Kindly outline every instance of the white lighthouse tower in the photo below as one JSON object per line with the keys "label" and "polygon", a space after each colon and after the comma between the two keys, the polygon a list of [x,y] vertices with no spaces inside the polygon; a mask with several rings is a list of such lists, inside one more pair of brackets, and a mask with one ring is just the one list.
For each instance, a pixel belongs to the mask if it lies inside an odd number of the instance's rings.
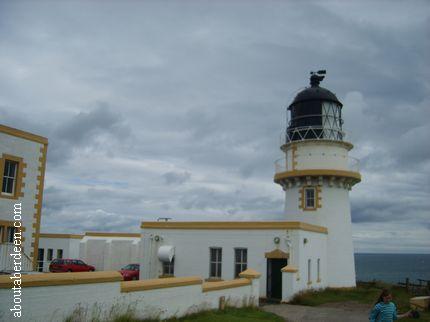
{"label": "white lighthouse tower", "polygon": [[360,182],[361,178],[358,167],[358,161],[348,156],[349,151],[353,148],[352,144],[344,140],[345,136],[342,127],[342,104],[332,92],[319,86],[325,75],[325,70],[311,73],[310,82],[311,86],[298,93],[287,109],[290,115],[285,137],[285,143],[280,147],[285,154],[285,158],[277,161],[276,166],[275,182],[281,185],[285,192],[285,209],[286,219],[290,221],[297,221],[327,227],[328,231],[326,267],[328,276],[328,286],[333,287],[355,286],[355,272],[353,252],[349,192],[354,184]]}

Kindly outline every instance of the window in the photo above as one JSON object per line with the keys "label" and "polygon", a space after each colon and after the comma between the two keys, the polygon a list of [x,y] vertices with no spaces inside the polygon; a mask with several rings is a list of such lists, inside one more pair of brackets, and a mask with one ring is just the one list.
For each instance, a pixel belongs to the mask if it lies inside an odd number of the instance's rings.
{"label": "window", "polygon": [[239,277],[239,274],[245,270],[247,269],[247,249],[245,248],[236,248],[235,251],[235,278]]}
{"label": "window", "polygon": [[44,250],[43,248],[39,248],[38,251],[37,262],[38,260],[38,271],[41,272],[43,271],[44,261],[43,263],[44,259]]}
{"label": "window", "polygon": [[221,278],[222,274],[222,248],[210,248],[210,277]]}
{"label": "window", "polygon": [[4,240],[5,228],[5,226],[0,226],[0,242],[1,244]]}
{"label": "window", "polygon": [[47,261],[52,261],[53,257],[53,249],[48,249],[47,252]]}
{"label": "window", "polygon": [[320,282],[321,281],[320,270],[320,260],[318,257],[317,262],[317,282]]}
{"label": "window", "polygon": [[56,258],[58,259],[62,259],[63,257],[63,249],[57,249],[57,254]]}
{"label": "window", "polygon": [[174,276],[174,259],[173,257],[171,262],[163,262],[163,275],[168,276]]}
{"label": "window", "polygon": [[314,187],[308,187],[304,189],[305,201],[305,209],[315,209],[316,207],[316,192]]}
{"label": "window", "polygon": [[7,233],[6,242],[13,243],[14,239],[14,236],[16,229],[15,227],[7,227]]}
{"label": "window", "polygon": [[15,161],[7,160],[5,160],[4,163],[3,183],[2,184],[2,193],[10,195],[14,195],[15,193],[16,184],[17,180],[18,167],[19,163]]}
{"label": "window", "polygon": [[306,283],[310,284],[312,283],[311,276],[311,259],[308,259],[308,282]]}

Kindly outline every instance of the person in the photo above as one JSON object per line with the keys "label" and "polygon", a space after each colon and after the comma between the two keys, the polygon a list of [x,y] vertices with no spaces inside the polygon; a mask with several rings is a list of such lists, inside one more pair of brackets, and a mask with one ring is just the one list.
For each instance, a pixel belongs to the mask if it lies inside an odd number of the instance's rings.
{"label": "person", "polygon": [[384,289],[381,293],[375,305],[371,311],[369,317],[370,322],[391,322],[400,318],[409,317],[411,313],[410,311],[406,313],[397,315],[397,310],[396,306],[392,301],[392,296],[388,289]]}

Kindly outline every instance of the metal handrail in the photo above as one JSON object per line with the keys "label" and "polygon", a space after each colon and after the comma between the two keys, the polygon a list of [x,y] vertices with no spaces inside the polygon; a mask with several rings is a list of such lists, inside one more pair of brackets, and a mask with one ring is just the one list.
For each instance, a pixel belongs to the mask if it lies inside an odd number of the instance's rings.
{"label": "metal handrail", "polygon": [[292,129],[288,129],[281,134],[281,145],[294,141],[315,140],[324,140],[339,141],[343,141],[347,135],[346,131],[331,128],[327,128],[322,126],[307,126],[303,127],[297,127]]}

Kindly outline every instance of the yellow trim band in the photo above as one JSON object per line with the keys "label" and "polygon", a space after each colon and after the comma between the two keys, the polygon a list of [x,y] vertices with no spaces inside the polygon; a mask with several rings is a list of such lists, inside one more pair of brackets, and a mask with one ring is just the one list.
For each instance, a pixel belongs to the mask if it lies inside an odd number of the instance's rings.
{"label": "yellow trim band", "polygon": [[285,272],[294,273],[298,272],[298,268],[296,266],[288,265],[284,267],[281,270],[281,272]]}
{"label": "yellow trim band", "polygon": [[48,144],[48,139],[44,137],[24,131],[10,127],[3,125],[0,124],[0,133],[4,133],[13,136],[29,140],[35,142],[43,144]]}
{"label": "yellow trim band", "polygon": [[275,250],[268,252],[265,253],[265,258],[274,259],[288,259],[289,257],[289,253],[284,252],[279,249],[275,249]]}
{"label": "yellow trim band", "polygon": [[198,276],[194,276],[190,277],[166,278],[159,279],[155,279],[132,281],[127,281],[121,282],[121,293],[130,292],[143,291],[148,290],[175,287],[193,285],[198,285],[203,283],[202,278]]}
{"label": "yellow trim band", "polygon": [[203,283],[202,288],[202,292],[207,292],[219,290],[226,289],[251,285],[252,282],[249,279],[245,278],[240,278],[234,280],[215,282],[209,282]]}
{"label": "yellow trim band", "polygon": [[48,148],[47,142],[40,148],[40,152],[42,155],[39,160],[40,164],[38,168],[40,174],[37,177],[38,182],[37,187],[37,193],[36,195],[37,199],[37,203],[35,206],[36,212],[33,217],[37,220],[36,221],[33,226],[34,228],[32,235],[32,238],[34,238],[33,249],[33,269],[37,271],[38,262],[37,264],[38,258],[38,250],[40,230],[41,219],[44,187],[44,182],[46,166],[47,152],[47,146]]}
{"label": "yellow trim band", "polygon": [[85,236],[84,235],[72,234],[66,234],[48,233],[40,233],[39,236],[39,238],[60,238],[77,239],[81,239]]}
{"label": "yellow trim band", "polygon": [[289,229],[297,229],[307,231],[327,234],[328,232],[327,228],[325,227],[300,222],[288,221],[284,221],[240,222],[228,222],[224,221],[216,222],[175,222],[172,221],[168,222],[141,222],[141,228],[154,229],[190,229],[194,230],[198,229],[231,230],[249,230],[282,229],[280,230]]}
{"label": "yellow trim band", "polygon": [[249,268],[239,274],[239,277],[243,278],[254,279],[259,278],[261,275],[262,274],[250,268]]}
{"label": "yellow trim band", "polygon": [[141,234],[137,233],[125,233],[107,232],[87,232],[86,231],[85,236],[104,237],[136,237],[140,238],[141,236]]}
{"label": "yellow trim band", "polygon": [[[122,281],[123,279],[122,275],[117,271],[102,271],[98,272],[84,272],[62,273],[49,273],[39,274],[21,275],[21,287],[37,287],[44,286],[67,285],[85,284],[94,283],[100,283]],[[0,276],[0,288],[9,288],[13,287],[13,280],[10,275]]]}
{"label": "yellow trim band", "polygon": [[349,151],[353,149],[353,144],[349,142],[343,141],[323,140],[325,139],[317,140],[308,139],[306,140],[296,141],[292,141],[281,146],[281,150],[284,151],[290,147],[294,147],[298,145],[313,144],[317,143],[321,144],[325,144],[336,145],[341,146],[345,148]]}
{"label": "yellow trim band", "polygon": [[362,181],[360,173],[351,171],[338,170],[326,169],[313,169],[311,170],[298,170],[281,172],[275,174],[274,180],[277,184],[282,180],[296,177],[317,176],[328,176],[341,177],[345,177],[353,179],[358,182]]}

